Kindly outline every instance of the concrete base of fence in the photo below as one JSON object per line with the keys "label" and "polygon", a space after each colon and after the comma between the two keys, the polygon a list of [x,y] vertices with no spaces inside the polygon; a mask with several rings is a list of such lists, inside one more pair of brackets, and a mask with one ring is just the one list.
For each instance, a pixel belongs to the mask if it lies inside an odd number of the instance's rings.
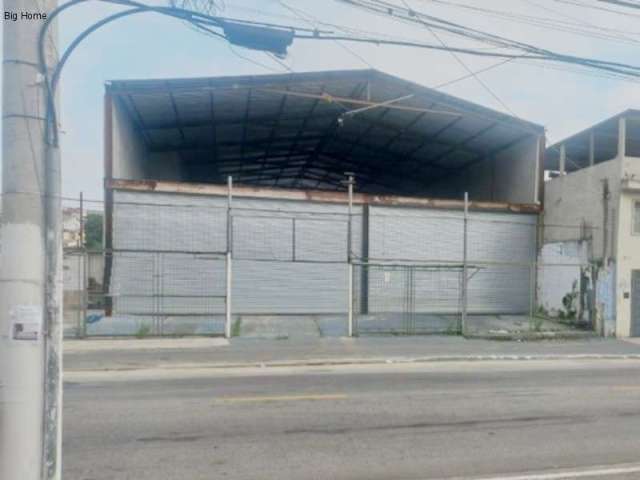
{"label": "concrete base of fence", "polygon": [[542,331],[538,332],[532,331],[523,331],[521,332],[493,332],[469,334],[465,335],[465,338],[472,339],[479,339],[505,341],[524,341],[547,340],[578,340],[599,337],[595,332],[587,331]]}

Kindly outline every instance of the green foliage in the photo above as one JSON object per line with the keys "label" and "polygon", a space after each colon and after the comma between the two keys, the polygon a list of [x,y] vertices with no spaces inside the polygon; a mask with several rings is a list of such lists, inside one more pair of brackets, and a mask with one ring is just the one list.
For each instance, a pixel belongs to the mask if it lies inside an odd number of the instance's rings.
{"label": "green foliage", "polygon": [[236,337],[241,335],[241,330],[242,318],[238,317],[235,321],[232,326],[231,337]]}
{"label": "green foliage", "polygon": [[142,324],[138,329],[135,335],[137,339],[142,339],[149,335],[151,331],[151,327],[150,326],[146,324]]}
{"label": "green foliage", "polygon": [[561,313],[560,318],[571,319],[575,319],[577,314],[577,309],[575,305],[576,300],[578,299],[579,293],[577,289],[577,282],[574,281],[572,287],[572,291],[565,294],[562,299],[562,303],[565,310],[564,312],[559,312]]}
{"label": "green foliage", "polygon": [[87,216],[85,226],[85,247],[90,250],[97,249],[101,249],[103,245],[103,218],[101,214],[97,213],[89,213]]}

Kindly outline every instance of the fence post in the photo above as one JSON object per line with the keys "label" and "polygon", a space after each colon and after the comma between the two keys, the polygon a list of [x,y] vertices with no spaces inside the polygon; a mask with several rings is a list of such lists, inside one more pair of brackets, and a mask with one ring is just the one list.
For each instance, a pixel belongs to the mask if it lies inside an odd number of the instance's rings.
{"label": "fence post", "polygon": [[354,179],[353,175],[348,175],[348,237],[347,241],[348,255],[348,336],[351,337],[354,335],[353,308],[353,269],[352,246],[352,220],[353,198],[353,191]]}
{"label": "fence post", "polygon": [[462,287],[461,324],[461,334],[465,337],[467,330],[467,319],[468,297],[468,207],[469,201],[468,192],[465,192],[464,197],[464,207],[463,230],[463,246]]}
{"label": "fence post", "polygon": [[89,300],[89,283],[88,279],[89,269],[89,255],[85,247],[82,252],[83,265],[82,286],[82,296],[81,319],[81,329],[80,334],[81,338],[85,338],[87,334],[86,320]]}
{"label": "fence post", "polygon": [[530,330],[535,331],[539,330],[535,316],[536,288],[537,290],[537,261],[534,259],[530,264],[530,273],[529,277],[530,289],[529,308]]}
{"label": "fence post", "polygon": [[538,330],[540,326],[538,325],[537,312],[538,291],[537,291],[539,271],[540,268],[544,269],[544,264],[540,262],[540,249],[544,242],[544,218],[539,214],[534,227],[536,231],[535,238],[535,252],[530,264],[530,275],[529,279],[530,285],[529,311],[530,325],[530,329],[534,331]]}
{"label": "fence post", "polygon": [[231,176],[228,176],[227,216],[226,229],[227,227],[226,250],[226,287],[225,310],[225,337],[230,339],[232,334],[231,327],[232,295],[232,217],[231,213],[232,203],[232,193],[233,181]]}
{"label": "fence post", "polygon": [[88,304],[88,255],[86,245],[84,214],[84,207],[83,192],[80,192],[79,197],[80,213],[80,235],[79,244],[82,261],[82,280],[81,287],[80,325],[79,336],[82,338],[86,337],[86,320]]}

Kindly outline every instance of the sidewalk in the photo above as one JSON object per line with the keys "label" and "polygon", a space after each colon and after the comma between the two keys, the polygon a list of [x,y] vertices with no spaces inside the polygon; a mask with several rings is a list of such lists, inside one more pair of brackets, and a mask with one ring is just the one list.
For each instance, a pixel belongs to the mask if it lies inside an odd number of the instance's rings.
{"label": "sidewalk", "polygon": [[238,338],[230,341],[219,338],[107,339],[71,340],[64,342],[64,364],[67,371],[195,368],[256,367],[310,365],[328,365],[452,361],[588,359],[640,359],[640,344],[629,341],[598,338],[568,341],[509,342],[475,339],[470,340],[455,336],[435,336],[395,337],[384,337],[291,339],[287,340]]}

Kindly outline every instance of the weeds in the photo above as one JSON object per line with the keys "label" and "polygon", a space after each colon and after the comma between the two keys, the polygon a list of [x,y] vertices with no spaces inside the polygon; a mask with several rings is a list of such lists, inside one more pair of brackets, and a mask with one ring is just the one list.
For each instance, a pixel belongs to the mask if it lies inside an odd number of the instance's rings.
{"label": "weeds", "polygon": [[151,330],[150,326],[146,324],[141,324],[143,325],[140,325],[135,335],[137,339],[142,339],[146,337],[150,334]]}

